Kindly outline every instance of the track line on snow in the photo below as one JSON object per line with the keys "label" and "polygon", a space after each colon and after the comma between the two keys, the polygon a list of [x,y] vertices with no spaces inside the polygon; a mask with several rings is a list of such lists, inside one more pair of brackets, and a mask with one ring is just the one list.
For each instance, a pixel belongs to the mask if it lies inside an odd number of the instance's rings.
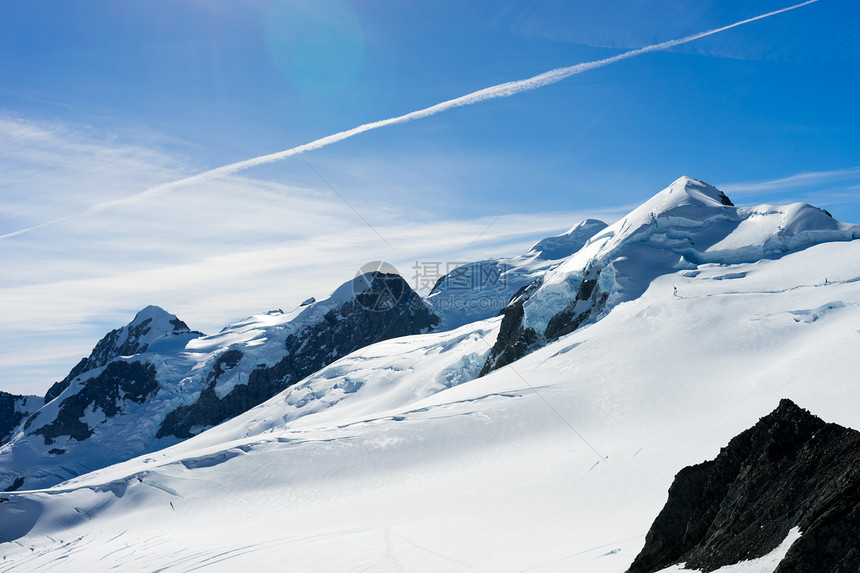
{"label": "track line on snow", "polygon": [[578,556],[622,543],[645,537],[645,533],[642,534],[615,541],[576,552],[560,558],[556,560],[549,562],[527,569],[522,570],[521,573],[524,573],[541,569],[554,565],[572,558]]}
{"label": "track line on snow", "polygon": [[[556,408],[538,391],[536,387],[530,384],[527,379],[514,368],[512,364],[507,364],[502,368],[508,368],[539,397],[552,412],[571,430],[578,436],[580,440],[590,448],[598,458],[598,464],[608,458],[599,452]],[[481,340],[491,350],[492,348],[482,337]]]}

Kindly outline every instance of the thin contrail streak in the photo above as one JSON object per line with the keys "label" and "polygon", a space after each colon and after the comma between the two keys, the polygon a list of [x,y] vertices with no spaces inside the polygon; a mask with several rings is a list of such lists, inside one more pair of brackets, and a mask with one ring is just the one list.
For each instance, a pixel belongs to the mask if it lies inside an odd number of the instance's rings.
{"label": "thin contrail streak", "polygon": [[186,178],[158,185],[126,198],[96,204],[77,214],[66,216],[0,236],[0,240],[41,228],[47,225],[80,216],[101,211],[107,208],[134,202],[159,194],[178,186],[228,175],[253,167],[279,161],[294,155],[318,149],[365,132],[434,115],[453,108],[470,105],[491,99],[506,97],[553,84],[574,75],[648,53],[665,49],[690,42],[759,20],[815,3],[820,0],[809,0],[802,3],[736,22],[722,27],[676,39],[632,50],[610,57],[556,69],[522,80],[509,82],[490,87],[419,110],[402,115],[365,124],[321,138],[294,148],[233,163],[209,170]]}

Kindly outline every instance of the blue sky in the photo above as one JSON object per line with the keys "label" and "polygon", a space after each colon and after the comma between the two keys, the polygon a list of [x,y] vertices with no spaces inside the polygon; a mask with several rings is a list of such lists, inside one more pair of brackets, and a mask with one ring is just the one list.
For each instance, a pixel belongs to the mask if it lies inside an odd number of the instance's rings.
{"label": "blue sky", "polygon": [[[125,324],[143,305],[159,304],[205,332],[266,308],[286,308],[334,289],[368,259],[391,260],[407,275],[411,260],[465,260],[518,253],[543,236],[561,232],[586,216],[616,218],[684,174],[722,187],[739,204],[807,202],[829,209],[840,221],[860,222],[860,112],[860,6],[851,0],[824,0],[666,50],[649,53],[576,75],[549,86],[370,131],[303,155],[325,181],[297,157],[122,203],[146,189],[226,164],[278,151],[366,123],[400,115],[491,86],[704,31],[789,6],[791,2],[615,0],[600,3],[563,1],[407,2],[333,0],[235,3],[190,0],[173,2],[71,2],[5,3],[0,31],[0,236],[72,215],[76,216],[0,240],[5,270],[0,280],[0,389],[42,393],[108,330]],[[473,239],[504,212],[477,244]]]}

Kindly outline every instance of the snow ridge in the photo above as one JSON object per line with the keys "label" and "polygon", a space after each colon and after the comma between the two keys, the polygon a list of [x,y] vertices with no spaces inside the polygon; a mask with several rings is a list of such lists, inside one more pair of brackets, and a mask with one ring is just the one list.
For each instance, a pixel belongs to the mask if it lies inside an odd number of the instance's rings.
{"label": "snow ridge", "polygon": [[590,238],[584,247],[548,273],[521,298],[511,303],[520,307],[507,312],[511,324],[501,327],[508,339],[499,341],[483,373],[515,360],[536,346],[569,333],[583,325],[599,320],[618,304],[638,298],[656,277],[708,263],[728,265],[774,258],[824,242],[849,241],[860,237],[860,226],[838,222],[825,211],[802,203],[781,207],[767,205],[751,208],[736,208],[725,194],[707,183],[682,176],[628,215]]}

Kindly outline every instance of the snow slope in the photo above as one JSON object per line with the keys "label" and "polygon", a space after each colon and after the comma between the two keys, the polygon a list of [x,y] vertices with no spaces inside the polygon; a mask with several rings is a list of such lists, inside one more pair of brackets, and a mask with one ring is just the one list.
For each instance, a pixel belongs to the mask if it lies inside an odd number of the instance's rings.
{"label": "snow slope", "polygon": [[325,571],[441,570],[514,571],[623,571],[641,547],[644,534],[665,501],[668,487],[679,468],[714,457],[724,443],[788,397],[826,420],[860,428],[856,374],[860,365],[860,240],[821,244],[774,259],[728,263],[700,261],[655,277],[637,298],[615,305],[602,320],[571,333],[482,378],[444,383],[443,369],[460,372],[490,344],[498,319],[453,331],[379,343],[337,361],[328,368],[231,421],[173,447],[94,472],[45,491],[8,493],[0,508],[0,534],[5,540],[0,571],[39,571],[68,567],[97,571],[112,568],[232,571],[239,567]]}

